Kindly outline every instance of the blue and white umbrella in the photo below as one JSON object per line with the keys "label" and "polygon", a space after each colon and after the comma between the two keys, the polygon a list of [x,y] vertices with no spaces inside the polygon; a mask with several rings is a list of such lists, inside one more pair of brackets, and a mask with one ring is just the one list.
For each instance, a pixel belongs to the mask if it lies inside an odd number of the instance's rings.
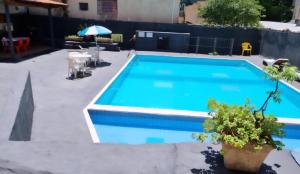
{"label": "blue and white umbrella", "polygon": [[95,37],[95,41],[98,53],[97,55],[99,59],[99,48],[97,43],[97,39],[96,36],[99,35],[107,35],[112,33],[112,31],[102,26],[98,26],[94,25],[95,26],[91,26],[86,28],[81,31],[78,32],[79,37],[80,36],[84,36],[93,35]]}
{"label": "blue and white umbrella", "polygon": [[86,28],[81,31],[79,31],[79,36],[84,36],[91,35],[95,36],[100,35],[107,35],[112,33],[112,31],[102,26],[98,26],[94,25],[95,26],[91,26]]}

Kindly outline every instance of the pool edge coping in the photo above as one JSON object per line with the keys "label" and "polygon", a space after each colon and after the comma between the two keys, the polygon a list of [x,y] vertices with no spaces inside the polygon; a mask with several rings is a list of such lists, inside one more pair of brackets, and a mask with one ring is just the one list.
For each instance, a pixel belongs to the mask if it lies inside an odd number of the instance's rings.
{"label": "pool edge coping", "polygon": [[[121,68],[113,77],[113,78],[109,80],[103,88],[97,94],[87,106],[83,109],[84,117],[86,121],[90,134],[92,138],[93,143],[100,143],[100,139],[97,133],[96,129],[93,124],[90,116],[88,112],[89,109],[93,108],[92,106],[97,100],[106,90],[112,83],[123,71],[131,61],[136,55],[134,52],[131,56]],[[129,54],[128,56],[130,56]]]}
{"label": "pool edge coping", "polygon": [[[181,110],[170,109],[152,108],[135,107],[123,106],[101,105],[98,105],[94,104],[89,108],[87,108],[91,110],[102,111],[123,112],[132,113],[136,113],[153,114],[165,116],[182,116],[189,117],[206,118],[210,118],[209,113],[210,112],[201,112],[197,111]],[[279,122],[287,124],[300,125],[300,119],[291,118],[287,118],[277,117]]]}

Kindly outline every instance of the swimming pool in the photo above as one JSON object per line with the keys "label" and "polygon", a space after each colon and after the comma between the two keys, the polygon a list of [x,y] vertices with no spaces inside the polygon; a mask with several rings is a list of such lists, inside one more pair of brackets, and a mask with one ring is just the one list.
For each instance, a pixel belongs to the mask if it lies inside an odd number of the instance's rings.
{"label": "swimming pool", "polygon": [[[97,105],[125,106],[130,107],[153,108],[179,110],[208,112],[207,104],[208,98],[214,98],[219,102],[242,104],[246,101],[246,98],[250,98],[252,104],[259,106],[263,103],[268,94],[266,93],[274,88],[274,82],[263,78],[265,73],[253,65],[243,60],[210,59],[206,58],[196,58],[176,57],[143,55],[136,55],[122,72],[102,94],[94,103]],[[282,100],[280,104],[271,101],[266,112],[284,118],[300,118],[300,94],[295,90],[283,83],[280,83],[281,96]]]}
{"label": "swimming pool", "polygon": [[[274,82],[264,79],[265,73],[257,67],[249,62],[244,60],[235,60],[200,58],[178,57],[146,55],[134,55],[119,72],[99,93],[87,107],[84,111],[86,120],[94,142],[109,143],[118,143],[131,144],[193,142],[192,133],[197,132],[202,132],[202,122],[207,116],[207,102],[209,98],[214,98],[220,102],[243,104],[247,98],[251,98],[251,103],[260,106],[267,96],[267,91],[274,89]],[[299,91],[286,83],[282,82],[280,84],[282,102],[278,104],[271,101],[268,107],[267,113],[271,113],[279,117],[282,122],[288,123],[285,129],[287,133],[286,137],[282,139],[288,148],[300,147],[300,96]]]}
{"label": "swimming pool", "polygon": [[[203,132],[202,125],[204,118],[199,117],[179,116],[174,116],[170,115],[166,116],[151,114],[118,112],[104,111],[90,110],[89,112],[92,121],[97,133],[100,143],[136,144],[155,144],[168,143],[191,142],[195,142],[196,140],[192,138],[192,133],[199,132]],[[287,124],[284,129],[286,133],[286,137],[279,139],[285,143],[286,148],[291,149],[300,147],[300,125],[295,125]]]}

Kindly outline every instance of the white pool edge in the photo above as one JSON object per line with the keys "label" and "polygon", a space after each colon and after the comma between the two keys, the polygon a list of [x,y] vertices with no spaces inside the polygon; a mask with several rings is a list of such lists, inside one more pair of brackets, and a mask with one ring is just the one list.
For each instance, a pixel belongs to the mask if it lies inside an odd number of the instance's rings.
{"label": "white pool edge", "polygon": [[111,84],[120,74],[127,66],[129,64],[136,54],[132,54],[131,56],[121,68],[113,77],[104,87],[101,91],[97,93],[97,94],[92,100],[83,110],[84,117],[88,127],[90,134],[92,138],[93,143],[100,143],[100,139],[97,133],[96,129],[93,124],[90,116],[88,112],[89,109],[93,108],[92,106],[97,100],[106,90]]}
{"label": "white pool edge", "polygon": [[208,112],[199,112],[195,111],[179,110],[169,109],[151,108],[135,107],[121,106],[103,105],[97,105],[95,104],[89,108],[90,110],[109,111],[120,112],[135,113],[152,114],[166,116],[172,116],[172,117],[176,116],[180,116],[195,117],[207,118],[209,117]]}
{"label": "white pool edge", "polygon": [[[104,111],[120,112],[133,113],[153,114],[157,115],[166,116],[173,116],[171,117],[178,116],[202,118],[210,118],[209,113],[209,112],[190,111],[186,110],[165,109],[153,108],[134,107],[122,106],[102,105],[98,105],[94,104],[88,108],[89,110]],[[277,117],[279,122],[287,124],[293,124],[300,125],[300,119],[287,118]]]}
{"label": "white pool edge", "polygon": [[[98,135],[96,129],[93,124],[90,116],[88,110],[108,111],[119,112],[140,113],[149,114],[153,114],[165,116],[184,116],[202,118],[210,118],[208,112],[190,111],[186,110],[164,109],[153,108],[133,107],[123,106],[101,105],[97,105],[95,104],[97,100],[106,90],[123,71],[137,54],[132,54],[131,56],[121,68],[105,86],[100,91],[93,99],[88,105],[87,107],[83,109],[84,116],[90,133],[92,138],[93,143],[101,143]],[[192,58],[202,58],[220,60],[220,59],[225,60],[239,60],[244,61],[252,65],[260,70],[264,72],[262,68],[251,62],[251,61],[240,58],[232,59],[224,57],[217,58],[205,57],[189,57],[171,55],[167,57]],[[287,118],[277,117],[279,122],[287,124],[296,125],[300,125],[300,119]],[[290,84],[282,80],[281,82],[299,93],[300,93],[300,90],[299,90]],[[142,53],[138,55],[152,55],[150,54],[142,54]],[[159,56],[154,54],[153,54],[153,56]]]}
{"label": "white pool edge", "polygon": [[83,109],[84,117],[88,127],[93,143],[100,143],[100,140],[95,127],[94,126],[90,116],[88,112],[88,108],[87,107]]}

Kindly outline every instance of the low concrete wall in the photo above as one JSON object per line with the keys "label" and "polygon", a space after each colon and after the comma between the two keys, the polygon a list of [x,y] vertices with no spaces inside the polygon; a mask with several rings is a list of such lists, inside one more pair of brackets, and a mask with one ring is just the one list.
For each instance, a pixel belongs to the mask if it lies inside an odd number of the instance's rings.
{"label": "low concrete wall", "polygon": [[18,110],[13,127],[10,135],[9,140],[14,141],[30,141],[31,137],[32,123],[33,121],[34,103],[32,91],[31,80],[30,73],[28,73],[28,76],[25,85],[23,93],[21,98],[20,103]]}
{"label": "low concrete wall", "polygon": [[300,67],[300,56],[299,52],[300,48],[300,33],[295,33],[287,31],[262,30],[261,31],[261,45],[260,54],[267,57],[276,58],[287,58],[291,61],[290,62],[292,65]]}

